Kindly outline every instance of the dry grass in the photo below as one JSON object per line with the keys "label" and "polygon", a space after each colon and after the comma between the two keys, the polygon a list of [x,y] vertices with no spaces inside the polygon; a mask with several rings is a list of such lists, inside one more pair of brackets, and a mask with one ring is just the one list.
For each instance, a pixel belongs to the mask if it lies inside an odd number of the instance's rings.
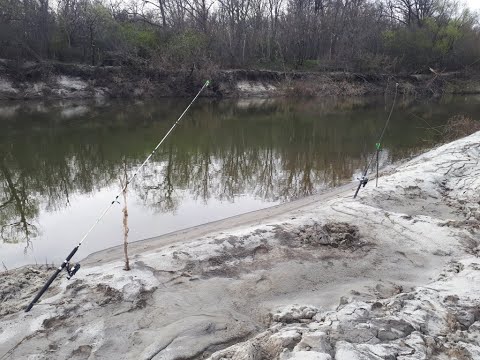
{"label": "dry grass", "polygon": [[446,141],[452,141],[456,139],[464,137],[474,133],[480,130],[480,121],[473,120],[473,119],[467,116],[461,115],[457,115],[450,118],[445,126],[443,130],[443,136]]}

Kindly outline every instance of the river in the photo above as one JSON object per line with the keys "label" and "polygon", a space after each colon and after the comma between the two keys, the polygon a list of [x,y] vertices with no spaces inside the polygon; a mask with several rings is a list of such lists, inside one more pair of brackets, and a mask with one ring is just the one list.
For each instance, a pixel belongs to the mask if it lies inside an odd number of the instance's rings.
{"label": "river", "polygon": [[[371,153],[389,112],[392,98],[378,98],[318,99],[285,99],[199,100],[128,189],[129,240],[134,241],[278,204],[326,190],[356,178]],[[0,102],[0,266],[7,269],[31,263],[59,264],[119,191],[124,165],[129,175],[139,165],[178,117],[188,103],[188,99],[160,99],[141,102],[113,101]],[[480,119],[480,96],[462,97],[420,102],[409,99],[398,99],[383,145],[380,157],[380,166],[411,156],[442,141],[439,132],[450,117],[459,113]],[[122,212],[123,202],[115,205],[79,250],[79,258],[99,250],[123,243]]]}

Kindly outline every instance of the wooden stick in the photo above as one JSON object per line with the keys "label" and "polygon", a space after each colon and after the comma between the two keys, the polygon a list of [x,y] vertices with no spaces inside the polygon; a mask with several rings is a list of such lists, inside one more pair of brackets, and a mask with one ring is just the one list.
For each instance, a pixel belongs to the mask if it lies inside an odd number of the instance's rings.
{"label": "wooden stick", "polygon": [[124,207],[122,211],[123,213],[123,222],[124,242],[125,267],[124,270],[128,271],[130,270],[128,252],[128,235],[129,231],[128,222],[127,195],[128,182],[127,167],[126,161],[124,158],[124,179],[120,178],[120,183],[122,187],[123,191],[122,190],[124,201]]}

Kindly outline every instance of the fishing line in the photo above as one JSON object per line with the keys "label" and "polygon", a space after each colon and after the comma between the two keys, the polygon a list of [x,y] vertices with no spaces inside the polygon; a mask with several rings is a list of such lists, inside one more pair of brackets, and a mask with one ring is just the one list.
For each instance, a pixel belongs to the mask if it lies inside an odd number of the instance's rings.
{"label": "fishing line", "polygon": [[139,172],[148,162],[181,120],[205,88],[209,86],[210,82],[208,79],[200,90],[173,125],[139,167],[135,171],[131,177],[126,182],[122,189],[105,209],[93,224],[83,236],[76,247],[73,249],[61,265],[57,268],[55,272],[49,279],[28,306],[25,310],[25,312],[29,312],[34,305],[48,288],[62,270],[65,268],[68,274],[67,279],[69,279],[74,276],[76,272],[80,269],[80,264],[75,264],[74,266],[70,266],[70,261],[82,244],[108,212],[118,200],[120,196],[127,187],[135,178]]}
{"label": "fishing line", "polygon": [[387,128],[389,124],[395,105],[398,92],[398,88],[399,84],[396,83],[394,99],[390,111],[389,115],[386,121],[382,131],[375,145],[376,149],[376,152],[372,154],[362,174],[361,178],[359,178],[359,184],[353,197],[356,198],[361,187],[365,187],[368,182],[367,174],[373,161],[376,155],[377,161],[377,180],[378,178],[378,169],[379,153],[381,149],[382,140],[385,134]]}

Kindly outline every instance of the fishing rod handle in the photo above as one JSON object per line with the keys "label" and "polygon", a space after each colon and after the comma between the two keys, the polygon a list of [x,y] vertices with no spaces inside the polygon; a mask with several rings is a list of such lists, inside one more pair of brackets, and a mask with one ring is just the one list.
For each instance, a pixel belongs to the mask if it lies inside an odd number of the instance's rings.
{"label": "fishing rod handle", "polygon": [[362,183],[361,181],[360,181],[356,190],[354,197],[354,199],[356,198],[361,187]]}
{"label": "fishing rod handle", "polygon": [[61,271],[65,268],[67,264],[75,254],[78,250],[79,246],[78,244],[71,252],[60,266],[56,270],[35,297],[27,307],[24,312],[29,312],[37,301],[39,300],[49,287],[56,278]]}
{"label": "fishing rod handle", "polygon": [[37,301],[41,298],[41,297],[46,291],[61,271],[62,271],[63,267],[60,267],[56,269],[56,270],[38,293],[25,310],[25,312],[29,312]]}

